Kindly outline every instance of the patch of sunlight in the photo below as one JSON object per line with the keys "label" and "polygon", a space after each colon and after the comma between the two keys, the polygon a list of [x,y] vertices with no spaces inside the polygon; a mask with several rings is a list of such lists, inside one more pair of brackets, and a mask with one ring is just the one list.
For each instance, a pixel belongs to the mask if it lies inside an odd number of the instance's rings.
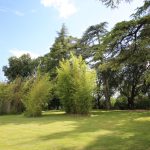
{"label": "patch of sunlight", "polygon": [[95,117],[100,115],[95,115],[93,114],[89,116],[94,117]]}
{"label": "patch of sunlight", "polygon": [[121,120],[120,122],[115,125],[117,126],[121,126],[125,124],[126,120]]}
{"label": "patch of sunlight", "polygon": [[134,136],[134,133],[126,132],[128,133],[126,133],[122,135],[121,134],[122,139],[127,139]]}
{"label": "patch of sunlight", "polygon": [[141,118],[134,119],[134,121],[150,121],[150,117],[139,117]]}
{"label": "patch of sunlight", "polygon": [[63,111],[51,110],[53,111],[42,111],[43,115],[54,114],[65,114],[65,112]]}
{"label": "patch of sunlight", "polygon": [[82,143],[79,145],[82,145],[82,149],[85,149],[87,146],[87,144],[92,143],[97,140],[99,139],[99,140],[103,138],[103,137],[108,135],[108,136],[113,134],[113,132],[109,130],[98,130],[94,132],[89,132],[81,133],[77,139],[78,139],[78,143]]}

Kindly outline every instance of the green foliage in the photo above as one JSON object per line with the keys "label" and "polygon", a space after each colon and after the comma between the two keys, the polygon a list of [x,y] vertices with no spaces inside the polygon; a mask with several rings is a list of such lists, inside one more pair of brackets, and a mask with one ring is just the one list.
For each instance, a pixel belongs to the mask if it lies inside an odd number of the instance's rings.
{"label": "green foliage", "polygon": [[7,84],[3,83],[0,83],[0,114],[4,114],[7,113],[9,101],[8,100],[8,88]]}
{"label": "green foliage", "polygon": [[32,60],[29,54],[25,54],[20,57],[19,58],[15,57],[11,57],[8,59],[9,63],[9,66],[4,66],[3,69],[5,76],[9,79],[7,80],[12,81],[14,80],[18,77],[24,77],[22,78],[30,76],[33,72],[36,64],[34,60]]}
{"label": "green foliage", "polygon": [[20,113],[24,111],[24,106],[22,102],[22,100],[24,96],[22,88],[23,88],[23,83],[24,83],[22,79],[21,78],[17,78],[12,82],[10,83],[8,89],[9,87],[9,92],[8,94],[9,98],[8,98],[11,103],[10,108],[11,113]]}
{"label": "green foliage", "polygon": [[63,24],[61,29],[58,33],[57,31],[58,37],[56,37],[55,41],[51,48],[50,49],[50,53],[47,54],[43,57],[42,62],[45,65],[42,65],[42,67],[43,71],[47,73],[48,72],[50,73],[51,79],[55,79],[56,75],[57,77],[56,69],[59,65],[59,61],[62,61],[60,60],[65,59],[69,57],[70,51],[72,51],[74,46],[76,42],[75,43],[75,38],[72,37],[67,35],[67,29],[65,25]]}
{"label": "green foliage", "polygon": [[126,97],[122,96],[121,96],[117,98],[115,103],[114,106],[115,109],[119,109],[124,110],[128,108],[128,102]]}
{"label": "green foliage", "polygon": [[60,62],[60,68],[56,71],[58,71],[57,82],[58,94],[60,98],[62,101],[64,108],[67,113],[76,114],[88,114],[91,108],[92,99],[92,95],[94,91],[95,85],[95,71],[89,69],[83,60],[81,56],[79,57],[78,58],[71,54],[71,59],[69,60],[64,60]]}
{"label": "green foliage", "polygon": [[128,2],[133,1],[131,0],[98,0],[100,1],[105,5],[108,7],[115,8],[123,1]]}
{"label": "green foliage", "polygon": [[[26,81],[29,83],[26,83],[26,87],[24,88],[27,93],[27,96],[24,101],[23,101],[26,108],[25,116],[26,115],[32,117],[33,117],[41,116],[42,112],[42,109],[47,102],[48,100],[51,88],[51,86],[48,75],[46,74],[47,75],[43,75],[36,78],[32,84],[32,81]],[[28,86],[31,85],[31,87]]]}
{"label": "green foliage", "polygon": [[0,114],[18,113],[20,113],[24,111],[24,107],[22,102],[23,96],[24,96],[22,91],[23,83],[22,79],[20,78],[16,78],[14,81],[8,84],[4,83],[0,84]]}
{"label": "green foliage", "polygon": [[135,99],[135,108],[138,109],[150,109],[150,100],[148,96],[141,95],[139,96]]}

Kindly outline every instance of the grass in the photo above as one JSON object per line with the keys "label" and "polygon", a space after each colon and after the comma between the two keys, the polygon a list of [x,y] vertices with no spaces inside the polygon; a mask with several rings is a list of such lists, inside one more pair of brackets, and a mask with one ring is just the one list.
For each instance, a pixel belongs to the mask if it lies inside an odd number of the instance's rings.
{"label": "grass", "polygon": [[0,150],[150,150],[150,111],[142,111],[138,112],[134,111],[93,111],[89,117],[81,116],[75,116],[65,115],[63,112],[51,111],[44,113],[43,117],[37,118],[27,118],[22,115],[12,115],[0,116]]}

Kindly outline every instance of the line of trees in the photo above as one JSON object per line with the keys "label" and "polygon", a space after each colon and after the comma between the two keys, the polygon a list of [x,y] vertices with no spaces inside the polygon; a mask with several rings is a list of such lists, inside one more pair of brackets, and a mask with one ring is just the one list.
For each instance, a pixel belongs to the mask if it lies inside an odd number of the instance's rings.
{"label": "line of trees", "polygon": [[43,56],[36,59],[31,59],[30,55],[26,54],[18,58],[16,57],[12,57],[8,59],[9,65],[3,67],[4,73],[8,80],[8,83],[0,83],[0,113],[18,113],[26,110],[26,115],[31,116],[40,116],[43,109],[56,109],[63,108],[68,113],[88,114],[91,108],[104,109],[149,109],[150,107],[150,10],[150,1],[146,0],[143,6],[137,9],[137,11],[132,15],[132,19],[128,21],[124,21],[117,23],[111,31],[107,31],[107,23],[103,22],[96,25],[92,25],[87,28],[80,39],[72,36],[68,36],[67,29],[64,24],[50,49],[50,52]]}

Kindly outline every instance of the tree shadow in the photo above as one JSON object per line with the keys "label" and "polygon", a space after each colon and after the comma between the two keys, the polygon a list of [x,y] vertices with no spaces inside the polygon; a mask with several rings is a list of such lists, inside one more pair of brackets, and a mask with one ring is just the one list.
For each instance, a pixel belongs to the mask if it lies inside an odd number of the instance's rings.
{"label": "tree shadow", "polygon": [[[133,112],[127,111],[121,112],[121,113],[117,111],[103,112],[96,111],[91,114],[91,117],[81,120],[73,131],[66,131],[58,133],[51,134],[39,137],[38,140],[50,140],[67,138],[71,138],[75,139],[79,137],[80,135],[85,134],[90,132],[94,134],[96,132],[100,130],[105,134],[101,134],[97,137],[85,147],[82,149],[87,150],[116,150],[120,149],[129,150],[143,150],[141,149],[148,150],[149,147],[150,149],[150,134],[148,134],[150,130],[150,122],[146,121],[138,121],[137,122],[138,118],[143,118],[149,116],[149,113],[145,112]],[[77,146],[76,148],[73,149],[77,149]],[[103,120],[103,122],[100,121]]]}
{"label": "tree shadow", "polygon": [[[21,115],[18,115],[17,118],[12,116],[6,116],[6,120],[2,118],[2,123],[0,120],[0,125],[11,124],[17,124],[15,125],[32,123],[37,124],[48,124],[58,122],[70,122],[69,125],[73,126],[73,129],[64,131],[60,129],[59,131],[45,135],[41,135],[31,140],[30,139],[25,142],[17,143],[18,145],[34,143],[38,141],[48,142],[53,140],[70,139],[79,141],[79,139],[84,141],[87,136],[94,134],[98,134],[91,141],[87,143],[83,150],[117,150],[121,149],[126,150],[142,150],[144,144],[146,150],[150,147],[150,133],[149,135],[150,127],[150,122],[146,120],[139,119],[149,117],[150,113],[148,112],[144,112],[122,111],[93,111],[90,116],[85,116],[67,115],[64,113],[59,112],[45,113],[42,117],[38,118],[26,118]],[[62,149],[74,150],[78,149],[78,144],[72,147],[67,145],[62,145]],[[68,126],[68,123],[63,126]]]}

